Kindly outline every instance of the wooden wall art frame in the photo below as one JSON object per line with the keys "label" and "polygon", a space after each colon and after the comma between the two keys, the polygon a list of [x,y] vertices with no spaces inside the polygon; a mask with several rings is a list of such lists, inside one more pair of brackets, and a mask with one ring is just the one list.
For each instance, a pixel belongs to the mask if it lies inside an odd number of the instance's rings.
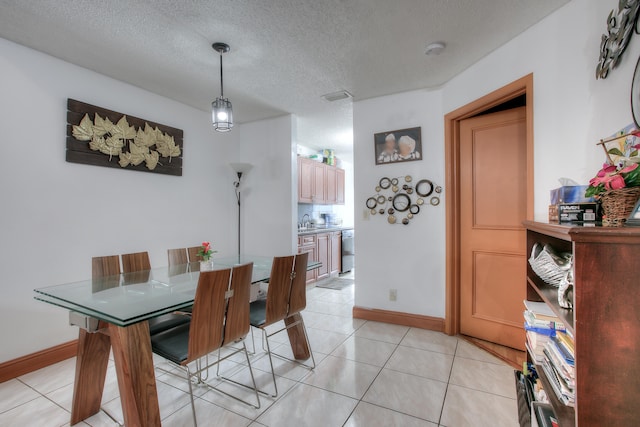
{"label": "wooden wall art frame", "polygon": [[170,127],[88,104],[68,98],[66,153],[67,162],[173,175],[182,177],[183,130]]}

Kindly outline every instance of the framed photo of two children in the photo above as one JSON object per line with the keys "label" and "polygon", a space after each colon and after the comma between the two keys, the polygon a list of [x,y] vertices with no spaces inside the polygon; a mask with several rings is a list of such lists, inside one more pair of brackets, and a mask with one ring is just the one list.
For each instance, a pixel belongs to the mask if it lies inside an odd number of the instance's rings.
{"label": "framed photo of two children", "polygon": [[410,161],[421,160],[422,156],[421,127],[410,128],[384,132],[374,134],[375,155],[376,165],[386,164]]}

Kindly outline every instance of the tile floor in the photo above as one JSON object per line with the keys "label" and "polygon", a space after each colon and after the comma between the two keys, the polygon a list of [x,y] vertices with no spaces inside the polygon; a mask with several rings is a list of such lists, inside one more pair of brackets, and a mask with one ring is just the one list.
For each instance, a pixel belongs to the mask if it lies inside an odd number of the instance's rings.
{"label": "tile floor", "polygon": [[[313,371],[280,359],[274,359],[280,395],[277,399],[261,397],[262,407],[256,410],[202,386],[195,387],[197,416],[201,426],[292,426],[368,426],[518,426],[512,368],[485,352],[458,338],[430,331],[351,318],[354,286],[341,291],[318,288],[309,289],[307,309],[303,313],[317,365]],[[0,384],[0,426],[69,426],[75,359],[70,359]],[[186,380],[157,370],[157,385],[163,426],[188,426],[193,424]],[[122,417],[114,366],[110,361],[103,398],[103,409],[122,424]],[[258,350],[251,358],[259,388],[269,390],[272,386],[268,359],[260,347],[260,335],[256,334]],[[235,380],[249,383],[248,369],[241,353],[223,363],[223,370]],[[104,426],[118,425],[103,411],[77,425]],[[250,400],[250,393],[227,382],[219,383],[214,372],[208,381]],[[286,333],[274,337],[273,351],[285,355],[290,354]],[[156,358],[156,366],[170,367],[162,359]]]}

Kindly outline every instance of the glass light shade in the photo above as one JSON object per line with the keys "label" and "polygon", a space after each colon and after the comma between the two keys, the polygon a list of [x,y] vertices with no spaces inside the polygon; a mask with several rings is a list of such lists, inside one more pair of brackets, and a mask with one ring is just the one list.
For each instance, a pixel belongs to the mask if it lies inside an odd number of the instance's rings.
{"label": "glass light shade", "polygon": [[214,101],[212,103],[212,120],[215,131],[224,132],[230,131],[233,127],[233,114],[232,105],[230,101],[225,98],[219,97]]}

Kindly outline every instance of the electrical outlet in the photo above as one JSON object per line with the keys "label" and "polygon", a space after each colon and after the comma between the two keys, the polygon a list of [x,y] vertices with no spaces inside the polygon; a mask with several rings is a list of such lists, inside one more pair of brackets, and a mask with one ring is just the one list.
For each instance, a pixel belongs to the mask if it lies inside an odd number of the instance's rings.
{"label": "electrical outlet", "polygon": [[397,289],[390,289],[389,292],[389,300],[392,301],[397,301]]}
{"label": "electrical outlet", "polygon": [[368,209],[364,209],[363,214],[363,220],[369,220],[370,216],[370,211]]}

